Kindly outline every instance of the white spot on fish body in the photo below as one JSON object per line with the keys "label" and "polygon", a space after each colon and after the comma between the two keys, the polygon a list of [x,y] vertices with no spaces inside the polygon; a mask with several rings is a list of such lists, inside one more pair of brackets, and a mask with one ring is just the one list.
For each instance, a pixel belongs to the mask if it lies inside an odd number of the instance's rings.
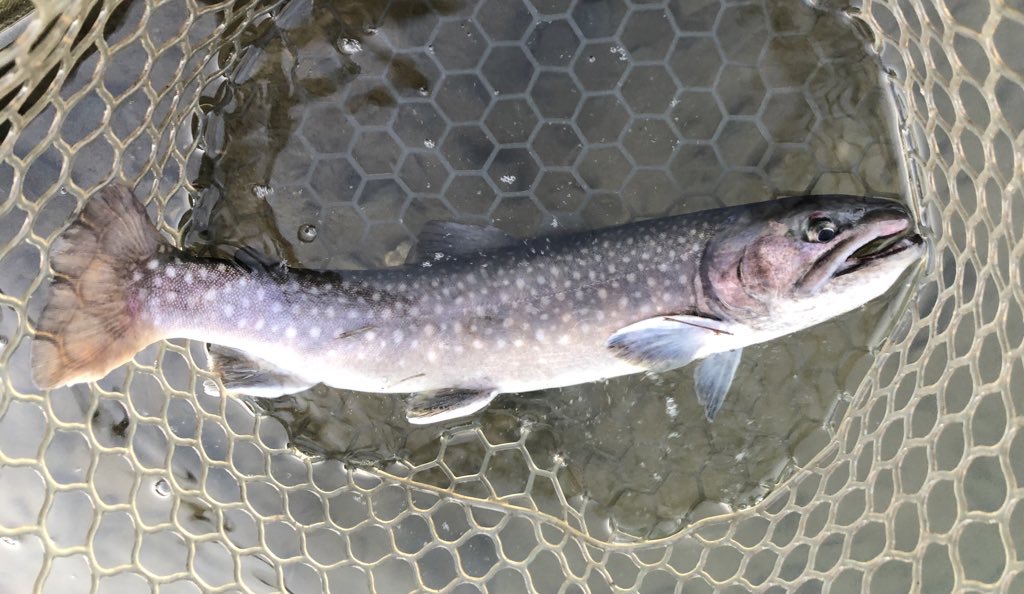
{"label": "white spot on fish body", "polygon": [[285,336],[290,339],[296,338],[297,332],[296,328],[290,326],[286,328],[285,332]]}
{"label": "white spot on fish body", "polygon": [[150,270],[154,270],[159,266],[159,262],[158,260],[154,258],[155,259],[150,259],[146,264],[146,268]]}
{"label": "white spot on fish body", "polygon": [[434,350],[429,350],[426,355],[428,361],[431,362],[436,362],[437,358],[437,354]]}
{"label": "white spot on fish body", "polygon": [[328,318],[333,319],[335,318],[336,312],[334,307],[332,306],[328,306],[325,312]]}
{"label": "white spot on fish body", "polygon": [[226,304],[223,308],[222,310],[226,318],[227,317],[231,317],[234,313],[234,309],[233,305],[229,304]]}
{"label": "white spot on fish body", "polygon": [[173,266],[167,266],[164,270],[165,275],[169,278],[175,278],[177,275],[177,271],[175,267]]}
{"label": "white spot on fish body", "polygon": [[563,345],[568,345],[570,342],[570,337],[564,334],[560,336],[558,340],[558,344]]}
{"label": "white spot on fish body", "polygon": [[263,329],[265,325],[265,321],[263,318],[259,318],[256,322],[254,328],[258,331]]}
{"label": "white spot on fish body", "polygon": [[163,279],[158,276],[153,279],[154,285],[154,286],[158,288],[162,287],[163,283]]}
{"label": "white spot on fish body", "polygon": [[143,274],[137,270],[133,272],[132,276],[132,280],[133,282],[137,282],[143,278]]}
{"label": "white spot on fish body", "polygon": [[600,288],[597,291],[599,299],[603,300],[607,299],[608,295],[608,292],[604,287]]}
{"label": "white spot on fish body", "polygon": [[479,350],[483,348],[484,344],[481,340],[477,339],[473,339],[472,344],[473,348]]}
{"label": "white spot on fish body", "polygon": [[283,311],[284,307],[282,303],[276,301],[272,303],[271,307],[271,311],[274,313],[280,313]]}
{"label": "white spot on fish body", "polygon": [[178,296],[179,295],[175,292],[171,291],[166,294],[166,299],[168,302],[172,302],[177,300]]}
{"label": "white spot on fish body", "polygon": [[310,338],[315,339],[319,338],[321,335],[321,330],[319,326],[315,326],[309,329],[309,334]]}

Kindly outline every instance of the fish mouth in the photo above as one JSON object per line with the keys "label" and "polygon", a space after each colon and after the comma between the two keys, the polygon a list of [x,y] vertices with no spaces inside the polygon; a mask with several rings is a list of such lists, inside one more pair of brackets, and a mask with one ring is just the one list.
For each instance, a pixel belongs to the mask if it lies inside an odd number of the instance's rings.
{"label": "fish mouth", "polygon": [[806,294],[812,294],[818,291],[829,281],[866,269],[878,266],[900,253],[915,249],[923,243],[923,238],[911,229],[911,222],[902,209],[887,209],[873,214],[870,221],[864,222],[858,227],[850,231],[847,238],[840,241],[820,257],[807,273],[796,283],[796,290]]}
{"label": "fish mouth", "polygon": [[841,262],[833,277],[839,277],[857,271],[875,261],[892,256],[923,244],[924,239],[920,234],[904,229],[905,230],[887,235],[880,235],[866,242]]}

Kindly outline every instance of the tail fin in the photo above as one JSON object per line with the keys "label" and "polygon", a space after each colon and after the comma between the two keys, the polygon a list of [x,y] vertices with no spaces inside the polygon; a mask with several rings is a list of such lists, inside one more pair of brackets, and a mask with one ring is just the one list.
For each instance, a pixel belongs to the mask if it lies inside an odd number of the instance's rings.
{"label": "tail fin", "polygon": [[42,389],[99,379],[118,366],[126,362],[138,351],[159,338],[149,323],[138,320],[138,306],[130,289],[132,275],[158,254],[166,243],[148,218],[146,211],[126,187],[111,184],[92,197],[68,228],[52,243],[49,259],[54,275],[50,298],[39,319],[32,349],[32,372],[35,383]]}

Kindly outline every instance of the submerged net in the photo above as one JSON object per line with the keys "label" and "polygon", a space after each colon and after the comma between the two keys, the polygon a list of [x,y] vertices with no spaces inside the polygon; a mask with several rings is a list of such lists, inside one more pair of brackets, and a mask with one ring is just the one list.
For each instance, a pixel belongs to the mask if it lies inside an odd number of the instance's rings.
{"label": "submerged net", "polygon": [[[1024,590],[1024,432],[1019,414],[1024,408],[1024,213],[1019,156],[1024,146],[1024,12],[1013,2],[720,3],[539,0],[328,2],[297,1],[270,5],[242,2],[75,2],[10,5],[0,53],[0,187],[8,189],[0,208],[0,578],[9,591],[496,592],[924,591]],[[205,396],[202,345],[178,341],[153,346],[98,383],[40,393],[28,376],[28,348],[47,288],[47,248],[74,211],[97,188],[116,178],[134,187],[164,231],[197,252],[217,253],[222,245],[251,245],[305,267],[370,267],[400,263],[427,219],[490,222],[521,235],[598,226],[793,193],[840,191],[904,197],[933,242],[930,262],[885,302],[755,353],[714,427],[704,424],[683,373],[663,379],[636,378],[501,401],[477,421],[413,430],[403,422],[401,400],[317,389],[299,397],[264,403]]]}

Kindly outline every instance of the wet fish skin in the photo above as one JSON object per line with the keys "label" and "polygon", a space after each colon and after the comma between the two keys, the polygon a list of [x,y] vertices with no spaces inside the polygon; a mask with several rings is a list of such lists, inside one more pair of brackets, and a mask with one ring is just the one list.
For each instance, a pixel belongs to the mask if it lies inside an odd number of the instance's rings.
{"label": "wet fish skin", "polygon": [[[630,224],[573,235],[516,240],[492,228],[431,224],[418,248],[425,258],[400,268],[362,271],[315,271],[197,258],[174,248],[159,235],[130,191],[113,185],[91,199],[54,246],[50,258],[55,275],[51,299],[40,318],[33,353],[33,374],[40,387],[96,380],[155,340],[178,337],[212,342],[211,359],[226,391],[268,397],[296,392],[321,382],[334,387],[380,393],[416,393],[408,408],[411,422],[424,423],[464,416],[484,407],[498,394],[573,385],[636,372],[669,370],[698,359],[697,394],[711,420],[720,408],[744,347],[804,329],[860,306],[886,291],[925,249],[906,208],[891,200],[848,196],[798,197]],[[826,242],[813,235],[826,226],[835,234]]]}

